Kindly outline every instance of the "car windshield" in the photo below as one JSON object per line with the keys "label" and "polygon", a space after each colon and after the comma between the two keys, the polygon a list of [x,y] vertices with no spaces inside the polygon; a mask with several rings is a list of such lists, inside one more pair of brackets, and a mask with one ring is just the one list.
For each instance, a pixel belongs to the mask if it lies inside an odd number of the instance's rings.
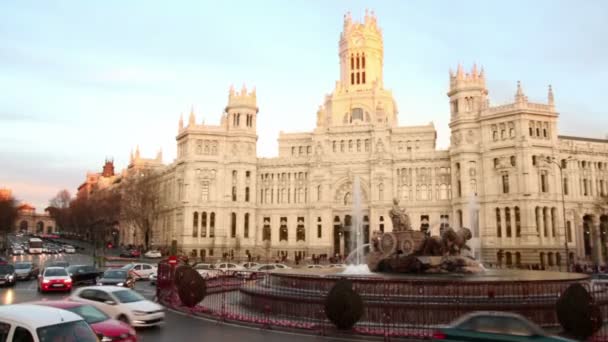
{"label": "car windshield", "polygon": [[49,266],[50,267],[68,267],[69,265],[69,263],[60,261],[56,262],[51,262]]}
{"label": "car windshield", "polygon": [[122,279],[127,277],[127,273],[126,271],[118,270],[111,270],[105,272],[104,275],[105,278],[120,278]]}
{"label": "car windshield", "polygon": [[127,264],[122,267],[121,268],[121,269],[126,270],[128,270],[132,268],[133,266],[134,268],[134,264]]}
{"label": "car windshield", "polygon": [[98,338],[88,325],[84,320],[77,321],[38,328],[36,331],[40,342],[97,342]]}
{"label": "car windshield", "polygon": [[64,269],[58,268],[55,268],[51,269],[46,269],[45,273],[43,274],[46,276],[66,276],[68,275],[66,270]]}
{"label": "car windshield", "polygon": [[28,269],[32,267],[32,265],[28,263],[16,263],[14,267],[16,269]]}
{"label": "car windshield", "polygon": [[14,273],[14,267],[12,265],[8,265],[8,264],[6,265],[0,265],[0,274]]}
{"label": "car windshield", "polygon": [[75,313],[84,318],[85,321],[89,324],[93,324],[107,320],[110,317],[96,308],[90,305],[81,305],[73,307],[66,309]]}
{"label": "car windshield", "polygon": [[130,303],[144,300],[145,298],[143,297],[139,294],[133,291],[129,290],[120,290],[113,293],[116,298],[122,303]]}

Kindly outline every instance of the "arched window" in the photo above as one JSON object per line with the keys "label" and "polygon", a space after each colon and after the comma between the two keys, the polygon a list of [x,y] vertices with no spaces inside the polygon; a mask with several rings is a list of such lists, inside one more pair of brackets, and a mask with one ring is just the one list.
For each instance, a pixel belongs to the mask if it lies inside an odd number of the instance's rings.
{"label": "arched window", "polygon": [[244,238],[249,238],[249,213],[246,213],[244,217],[244,235],[243,233]]}
{"label": "arched window", "polygon": [[317,238],[322,238],[322,221],[321,217],[318,217],[317,220]]}
{"label": "arched window", "polygon": [[551,208],[551,220],[552,236],[555,237],[556,237],[556,228],[557,222],[556,224],[557,218],[557,209],[558,208],[555,207]]}
{"label": "arched window", "polygon": [[237,216],[235,212],[231,213],[231,237],[234,238],[236,237],[236,218]]}
{"label": "arched window", "polygon": [[317,188],[317,201],[321,201],[322,197],[322,185],[318,185]]}
{"label": "arched window", "polygon": [[197,237],[198,235],[198,212],[194,212],[193,217],[193,222],[192,235],[193,237]]}
{"label": "arched window", "polygon": [[358,71],[356,74],[356,83],[359,84],[360,84],[360,74]]}
{"label": "arched window", "polygon": [[572,232],[571,221],[567,221],[567,240],[568,242],[572,242]]}
{"label": "arched window", "polygon": [[359,69],[360,67],[360,58],[358,54],[357,53],[356,62],[356,69]]}
{"label": "arched window", "polygon": [[365,55],[363,52],[361,59],[361,66],[364,70],[365,66]]}
{"label": "arched window", "polygon": [[548,237],[549,216],[549,211],[548,207],[544,207],[543,210],[543,219],[544,223],[543,228],[543,232],[545,237]]}
{"label": "arched window", "polygon": [[270,217],[264,217],[263,222],[263,235],[262,237],[263,241],[270,241],[271,239],[271,238]]}
{"label": "arched window", "polygon": [[281,217],[280,224],[279,237],[279,241],[287,241],[288,239],[287,220],[287,218],[285,217]]}
{"label": "arched window", "polygon": [[351,70],[354,69],[354,58],[352,54],[351,56],[351,64],[350,62],[351,66]]}
{"label": "arched window", "polygon": [[210,222],[209,237],[213,238],[214,237],[215,221],[215,213],[213,212],[211,212],[210,217]]}
{"label": "arched window", "polygon": [[245,201],[248,202],[249,202],[250,198],[250,189],[251,188],[247,187],[245,189]]}
{"label": "arched window", "polygon": [[505,211],[506,229],[506,237],[511,237],[511,212],[509,207],[507,207],[506,209],[505,207]]}
{"label": "arched window", "polygon": [[515,219],[516,233],[516,237],[521,237],[521,215],[519,207],[516,206],[514,209],[515,213]]}
{"label": "arched window", "polygon": [[385,217],[381,216],[379,218],[379,230],[382,232],[384,232],[384,218]]}
{"label": "arched window", "polygon": [[541,209],[540,207],[536,207],[535,209],[536,227],[537,235],[538,233],[540,237],[541,223]]}
{"label": "arched window", "polygon": [[237,201],[237,197],[236,186],[233,186],[232,189],[232,201]]}
{"label": "arched window", "polygon": [[207,214],[206,212],[202,212],[201,217],[201,237],[206,237],[207,231]]}
{"label": "arched window", "polygon": [[497,237],[502,237],[502,232],[501,217],[500,208],[496,208],[496,233]]}
{"label": "arched window", "polygon": [[305,234],[304,221],[304,217],[298,217],[297,227],[296,234],[296,241],[305,241]]}
{"label": "arched window", "polygon": [[364,71],[361,73],[362,77],[362,82],[360,83],[365,84],[366,82],[366,78],[365,71]]}

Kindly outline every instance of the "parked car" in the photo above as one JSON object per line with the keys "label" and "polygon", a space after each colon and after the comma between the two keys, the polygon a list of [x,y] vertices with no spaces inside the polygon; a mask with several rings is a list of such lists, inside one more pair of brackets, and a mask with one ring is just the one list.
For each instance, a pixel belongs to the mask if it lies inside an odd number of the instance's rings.
{"label": "parked car", "polygon": [[14,264],[14,266],[17,280],[28,280],[36,278],[39,274],[39,270],[36,264],[34,264],[31,262],[18,262]]}
{"label": "parked car", "polygon": [[0,265],[0,285],[3,285],[14,286],[16,282],[16,275],[14,266],[10,264],[6,263]]}
{"label": "parked car", "polygon": [[213,266],[213,269],[225,272],[234,271],[241,271],[246,269],[242,266],[234,263],[228,263],[222,262],[224,263],[218,263]]}
{"label": "parked car", "polygon": [[157,268],[155,265],[144,263],[132,263],[124,266],[121,269],[129,271],[129,272],[135,280],[148,279],[149,275],[157,272]]}
{"label": "parked car", "polygon": [[502,312],[475,312],[465,315],[456,320],[445,328],[441,328],[433,333],[432,340],[457,341],[540,341],[544,342],[553,341],[572,341],[561,337],[553,336],[548,334],[541,328],[520,315],[512,313]]}
{"label": "parked car", "polygon": [[125,323],[111,318],[106,314],[95,307],[91,305],[73,301],[61,300],[54,300],[52,301],[47,301],[33,302],[28,304],[39,305],[61,309],[75,313],[84,319],[91,327],[100,340],[106,342],[135,342],[137,338],[135,330]]}
{"label": "parked car", "polygon": [[313,264],[312,264],[311,265],[307,265],[306,268],[309,269],[323,269],[326,268],[321,265]]}
{"label": "parked car", "polygon": [[245,262],[241,264],[241,266],[247,269],[250,269],[259,265],[259,263],[255,262]]}
{"label": "parked car", "polygon": [[251,270],[254,270],[252,271],[265,272],[269,272],[277,270],[286,269],[290,269],[291,267],[282,264],[272,263],[270,264],[265,264],[259,265]]}
{"label": "parked car", "polygon": [[123,250],[121,251],[119,256],[121,257],[130,258],[138,258],[141,256],[141,252],[135,249],[130,249],[132,250]]}
{"label": "parked car", "polygon": [[157,281],[157,273],[151,273],[149,277],[150,285],[156,285]]}
{"label": "parked car", "polygon": [[25,252],[24,251],[21,247],[13,246],[11,249],[10,254],[14,256],[20,255],[24,255]]}
{"label": "parked car", "polygon": [[65,245],[63,248],[64,252],[68,254],[72,254],[76,253],[76,249],[73,246],[69,245]]}
{"label": "parked car", "polygon": [[0,330],[0,335],[3,341],[8,341],[7,337],[12,333],[12,341],[45,342],[52,342],[56,341],[69,342],[99,342],[98,338],[91,328],[83,318],[74,313],[61,309],[29,304],[16,304],[0,306],[0,322],[2,322],[3,328],[8,328],[7,334],[2,334],[3,330]]}
{"label": "parked car", "polygon": [[38,292],[57,291],[66,291],[68,292],[72,290],[72,280],[65,268],[61,267],[47,267],[38,278]]}
{"label": "parked car", "polygon": [[127,270],[119,269],[111,269],[105,271],[100,279],[98,279],[97,285],[108,285],[124,287],[131,288],[134,286],[135,281],[133,277],[129,273]]}
{"label": "parked car", "polygon": [[89,283],[93,285],[97,284],[97,279],[102,276],[104,272],[97,269],[93,266],[87,265],[75,265],[67,267],[67,270],[72,279],[74,285],[78,284]]}
{"label": "parked car", "polygon": [[211,264],[207,263],[198,263],[193,266],[193,268],[196,270],[210,270],[214,268],[215,267]]}
{"label": "parked car", "polygon": [[149,250],[143,255],[147,258],[162,258],[162,255],[160,251],[156,250]]}
{"label": "parked car", "polygon": [[165,315],[163,307],[151,301],[147,300],[138,293],[132,290],[114,286],[102,287],[85,287],[77,289],[70,299],[75,301],[92,305],[105,313],[111,317],[136,327],[143,327],[154,326],[163,324]]}
{"label": "parked car", "polygon": [[346,268],[346,265],[344,264],[331,264],[326,267],[328,268]]}

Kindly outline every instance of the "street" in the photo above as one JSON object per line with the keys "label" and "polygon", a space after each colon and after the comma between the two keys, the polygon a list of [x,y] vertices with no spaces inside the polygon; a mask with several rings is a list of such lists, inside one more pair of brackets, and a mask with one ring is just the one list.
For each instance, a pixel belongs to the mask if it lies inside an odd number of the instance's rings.
{"label": "street", "polygon": [[[200,340],[207,341],[278,341],[283,341],[287,339],[294,342],[301,341],[332,341],[337,340],[321,337],[279,332],[254,328],[242,327],[230,324],[226,324],[189,317],[183,314],[167,310],[165,323],[163,327],[147,329],[137,329],[139,341],[196,341]],[[6,287],[0,288],[0,305],[11,304],[40,300],[57,300],[64,299],[70,295],[66,293],[56,293],[42,294],[38,293],[36,279],[27,281],[19,281],[14,288]],[[83,264],[92,264],[92,257],[84,254],[66,254],[62,253],[53,255],[28,255],[8,257],[10,263],[22,261],[32,261],[42,266],[49,261],[63,260],[68,261],[70,265]],[[154,300],[155,288],[147,280],[137,282],[135,290],[148,299]]]}

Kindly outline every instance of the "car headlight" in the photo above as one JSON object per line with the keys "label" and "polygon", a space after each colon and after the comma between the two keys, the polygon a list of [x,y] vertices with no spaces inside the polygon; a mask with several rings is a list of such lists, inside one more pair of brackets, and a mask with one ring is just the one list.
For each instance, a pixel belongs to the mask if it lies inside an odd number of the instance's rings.
{"label": "car headlight", "polygon": [[122,286],[125,284],[122,282],[120,283],[115,284],[118,286]]}
{"label": "car headlight", "polygon": [[102,286],[103,284],[100,282],[97,283],[98,286]]}
{"label": "car headlight", "polygon": [[101,340],[101,342],[111,342],[115,339],[114,338],[107,336],[103,336]]}
{"label": "car headlight", "polygon": [[146,312],[142,311],[141,311],[136,310],[132,312],[134,315],[139,316],[146,315]]}

